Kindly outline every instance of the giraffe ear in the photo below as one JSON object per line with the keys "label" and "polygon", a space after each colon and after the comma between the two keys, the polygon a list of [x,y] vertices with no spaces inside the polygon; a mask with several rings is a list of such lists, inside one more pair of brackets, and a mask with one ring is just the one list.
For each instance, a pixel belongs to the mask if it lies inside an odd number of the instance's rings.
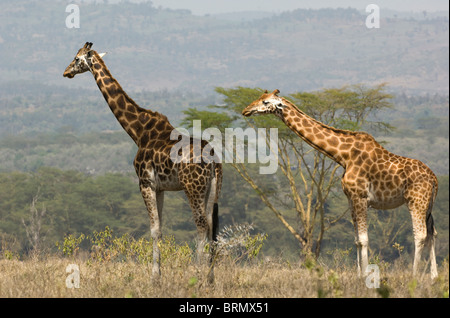
{"label": "giraffe ear", "polygon": [[105,54],[106,56],[106,51],[105,53],[99,53],[99,56],[102,58]]}

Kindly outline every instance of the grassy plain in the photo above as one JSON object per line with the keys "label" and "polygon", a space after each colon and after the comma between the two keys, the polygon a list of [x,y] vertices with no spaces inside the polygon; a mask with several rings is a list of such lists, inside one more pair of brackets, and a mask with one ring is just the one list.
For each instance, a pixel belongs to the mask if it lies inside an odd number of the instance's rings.
{"label": "grassy plain", "polygon": [[[40,257],[21,261],[4,259],[0,260],[0,297],[38,298],[42,297],[59,298],[140,298],[144,297],[189,298],[313,298],[321,297],[334,298],[377,298],[381,297],[400,298],[440,298],[449,296],[449,269],[447,261],[439,265],[439,277],[432,282],[429,276],[429,272],[414,279],[411,274],[411,266],[400,264],[385,265],[380,266],[380,288],[368,288],[364,279],[358,277],[354,267],[340,266],[333,268],[312,261],[293,264],[280,260],[260,260],[244,264],[236,264],[232,259],[224,259],[216,264],[215,273],[215,282],[212,286],[206,282],[205,275],[207,268],[200,268],[191,262],[163,264],[161,278],[158,284],[151,283],[151,264],[128,261],[95,261],[78,258],[71,258],[55,256]],[[69,264],[77,264],[80,273],[79,288],[67,288],[66,281],[73,271],[65,272]]]}

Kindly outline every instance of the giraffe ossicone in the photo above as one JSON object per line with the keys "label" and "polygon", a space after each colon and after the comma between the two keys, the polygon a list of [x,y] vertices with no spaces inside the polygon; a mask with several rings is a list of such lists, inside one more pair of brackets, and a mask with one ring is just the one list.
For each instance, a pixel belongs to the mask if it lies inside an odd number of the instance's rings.
{"label": "giraffe ossicone", "polygon": [[[165,115],[140,107],[127,95],[118,82],[111,74],[102,59],[105,53],[100,54],[91,49],[92,43],[87,41],[63,73],[64,77],[72,78],[77,75],[88,71],[92,73],[97,84],[108,105],[120,124],[137,145],[138,149],[134,162],[135,170],[139,180],[139,187],[149,215],[151,235],[153,239],[153,259],[152,274],[156,281],[160,276],[160,256],[159,243],[162,237],[161,227],[164,195],[164,191],[184,191],[188,199],[197,229],[197,253],[199,261],[203,263],[204,259],[209,257],[208,282],[214,282],[213,261],[215,251],[215,243],[218,230],[218,202],[222,179],[222,164],[217,161],[206,162],[202,161],[173,162],[170,157],[170,150],[178,142],[169,138],[174,128]],[[205,243],[210,243],[209,256],[205,255]],[[202,149],[208,146],[208,142],[200,141],[199,145]],[[192,141],[189,152],[193,152]]]}
{"label": "giraffe ossicone", "polygon": [[423,249],[427,245],[429,252],[431,277],[435,278],[438,274],[435,253],[435,238],[437,234],[431,212],[438,190],[438,181],[431,169],[419,160],[408,158],[393,154],[384,148],[368,133],[338,129],[322,123],[308,116],[287,99],[278,96],[280,90],[275,90],[271,93],[264,92],[261,97],[250,104],[241,112],[245,116],[250,116],[254,114],[273,114],[280,118],[290,129],[311,146],[342,166],[345,171],[341,181],[343,190],[347,197],[351,209],[356,238],[358,273],[365,273],[368,265],[368,241],[367,208],[372,207],[378,209],[390,209],[395,208],[403,204],[407,204],[412,220],[415,245],[415,253],[413,267],[413,273],[417,273]]}

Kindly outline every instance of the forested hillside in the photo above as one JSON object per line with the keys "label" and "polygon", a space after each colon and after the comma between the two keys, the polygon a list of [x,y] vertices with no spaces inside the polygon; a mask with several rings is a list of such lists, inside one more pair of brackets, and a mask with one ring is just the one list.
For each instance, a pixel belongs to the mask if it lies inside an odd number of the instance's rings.
{"label": "forested hillside", "polygon": [[[16,170],[32,171],[41,166],[53,166],[62,169],[75,169],[79,171],[96,173],[134,171],[131,163],[137,149],[132,141],[122,129],[99,92],[78,88],[72,91],[68,88],[61,87],[57,90],[50,86],[25,82],[20,90],[12,83],[0,85],[3,93],[0,97],[0,172]],[[439,175],[448,174],[449,161],[448,150],[449,105],[448,96],[439,95],[409,96],[402,94],[394,95],[393,108],[376,113],[377,118],[387,122],[396,128],[391,134],[377,133],[377,139],[387,142],[386,146],[389,150],[402,155],[420,159],[427,163]],[[212,89],[206,96],[178,91],[153,91],[133,92],[129,94],[136,102],[142,106],[165,114],[176,128],[184,117],[183,111],[189,108],[206,109],[207,105],[223,103],[221,98]],[[100,153],[105,154],[103,161],[97,160]],[[286,95],[293,92],[285,91]]]}

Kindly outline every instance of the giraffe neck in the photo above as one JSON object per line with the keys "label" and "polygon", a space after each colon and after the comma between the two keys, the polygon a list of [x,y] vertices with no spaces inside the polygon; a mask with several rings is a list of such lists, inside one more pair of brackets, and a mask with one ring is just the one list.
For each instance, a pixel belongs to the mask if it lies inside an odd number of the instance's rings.
{"label": "giraffe neck", "polygon": [[[94,55],[92,59],[92,65],[91,70],[98,86],[111,110],[123,128],[139,147],[140,143],[140,139],[143,134],[144,130],[154,129],[157,127],[167,126],[168,122],[166,117],[158,113],[140,107],[127,95],[115,78],[113,78],[101,57],[94,51]],[[161,125],[163,121],[165,125]]]}
{"label": "giraffe neck", "polygon": [[283,99],[288,106],[282,110],[280,116],[284,123],[301,138],[310,145],[336,162],[345,168],[347,165],[347,155],[340,153],[342,148],[348,149],[351,146],[348,138],[353,136],[358,133],[350,131],[337,129],[322,123],[308,116],[289,101]]}

